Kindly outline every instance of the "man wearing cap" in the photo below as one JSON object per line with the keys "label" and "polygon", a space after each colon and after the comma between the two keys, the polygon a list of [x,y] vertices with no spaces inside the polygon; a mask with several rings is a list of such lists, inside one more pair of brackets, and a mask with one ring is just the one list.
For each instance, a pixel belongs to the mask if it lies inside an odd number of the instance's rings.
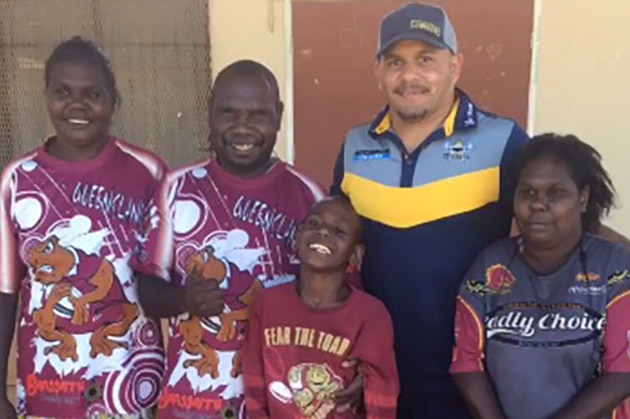
{"label": "man wearing cap", "polygon": [[478,109],[466,93],[456,87],[464,59],[458,51],[456,34],[445,11],[438,7],[413,3],[391,13],[382,20],[375,68],[379,87],[387,97],[387,105],[371,124],[350,129],[336,163],[332,193],[345,193],[363,218],[366,250],[362,270],[363,286],[371,293],[384,301],[390,311],[394,323],[396,353],[401,384],[398,418],[403,419],[456,419],[469,417],[448,374],[453,344],[455,298],[461,279],[477,254],[488,244],[509,234],[512,215],[511,204],[513,189],[509,182],[514,158],[527,140],[527,134],[513,121],[495,116]]}

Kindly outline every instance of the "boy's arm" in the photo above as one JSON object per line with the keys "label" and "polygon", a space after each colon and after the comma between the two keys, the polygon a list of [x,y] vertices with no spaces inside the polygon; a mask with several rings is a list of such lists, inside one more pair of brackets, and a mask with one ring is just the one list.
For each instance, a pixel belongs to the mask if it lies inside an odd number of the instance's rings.
{"label": "boy's arm", "polygon": [[247,408],[247,412],[250,419],[270,419],[269,406],[268,408],[266,393],[266,385],[264,375],[264,362],[262,352],[263,347],[261,318],[262,310],[261,295],[254,301],[250,316],[247,336],[243,352],[243,373],[245,388],[245,401]]}
{"label": "boy's arm", "polygon": [[355,356],[359,361],[364,373],[364,399],[367,419],[396,419],[397,401],[399,390],[399,382],[394,351],[393,327],[390,316],[383,304],[379,304],[378,308],[372,311],[371,320],[366,323],[366,327],[360,333],[355,345]]}

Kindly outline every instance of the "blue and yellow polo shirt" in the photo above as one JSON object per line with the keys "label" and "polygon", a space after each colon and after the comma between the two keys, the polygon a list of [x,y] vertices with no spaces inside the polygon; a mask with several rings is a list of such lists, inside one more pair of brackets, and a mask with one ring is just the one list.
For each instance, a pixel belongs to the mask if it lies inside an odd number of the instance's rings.
{"label": "blue and yellow polo shirt", "polygon": [[366,251],[362,271],[363,283],[367,291],[381,299],[389,309],[394,324],[396,351],[402,391],[448,391],[453,389],[448,373],[453,345],[455,300],[462,278],[479,252],[492,242],[509,234],[511,225],[515,158],[529,137],[515,122],[481,111],[463,91],[458,90],[458,99],[443,126],[434,132],[412,154],[407,154],[402,142],[391,127],[388,108],[384,109],[371,124],[357,127],[349,131],[337,160],[332,192],[347,195],[362,218]]}

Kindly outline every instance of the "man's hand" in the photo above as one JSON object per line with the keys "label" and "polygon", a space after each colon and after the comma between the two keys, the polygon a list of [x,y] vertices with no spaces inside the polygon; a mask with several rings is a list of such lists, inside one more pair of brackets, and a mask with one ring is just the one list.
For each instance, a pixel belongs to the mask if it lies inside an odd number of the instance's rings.
{"label": "man's hand", "polygon": [[224,304],[223,295],[219,285],[218,281],[210,279],[204,279],[194,275],[187,277],[185,286],[184,297],[184,302],[186,311],[193,315],[204,317],[216,316],[220,314],[224,311]]}

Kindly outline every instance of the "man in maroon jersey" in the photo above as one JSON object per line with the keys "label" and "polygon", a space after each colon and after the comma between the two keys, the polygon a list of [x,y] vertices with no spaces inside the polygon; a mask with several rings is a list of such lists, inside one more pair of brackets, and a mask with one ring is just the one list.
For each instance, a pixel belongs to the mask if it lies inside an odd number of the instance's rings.
{"label": "man in maroon jersey", "polygon": [[158,225],[150,234],[135,268],[139,274],[139,292],[141,305],[149,315],[170,319],[170,338],[167,357],[167,373],[159,405],[159,418],[202,417],[244,418],[245,414],[240,351],[243,345],[252,299],[262,289],[294,280],[298,265],[294,247],[297,227],[313,204],[323,196],[322,190],[312,181],[289,165],[272,156],[283,112],[276,79],[267,68],[258,63],[246,60],[233,63],[217,76],[210,99],[211,158],[168,173],[156,198]]}

